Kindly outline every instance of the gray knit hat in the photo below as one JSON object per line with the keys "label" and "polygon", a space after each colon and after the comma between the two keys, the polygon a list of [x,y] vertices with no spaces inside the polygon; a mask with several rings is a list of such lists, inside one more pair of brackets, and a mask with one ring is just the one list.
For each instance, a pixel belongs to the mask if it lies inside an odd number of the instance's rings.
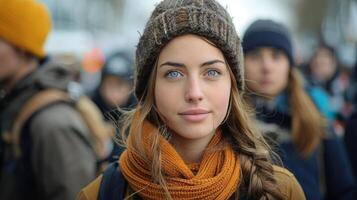
{"label": "gray knit hat", "polygon": [[243,60],[241,42],[236,32],[230,16],[228,13],[220,4],[213,0],[164,0],[157,5],[151,16],[139,41],[136,52],[136,83],[135,92],[138,99],[140,99],[145,95],[145,88],[149,79],[150,74],[154,67],[155,63],[162,48],[172,39],[178,36],[186,34],[194,34],[205,37],[216,45],[223,53],[236,78],[240,90],[244,89],[244,83]]}

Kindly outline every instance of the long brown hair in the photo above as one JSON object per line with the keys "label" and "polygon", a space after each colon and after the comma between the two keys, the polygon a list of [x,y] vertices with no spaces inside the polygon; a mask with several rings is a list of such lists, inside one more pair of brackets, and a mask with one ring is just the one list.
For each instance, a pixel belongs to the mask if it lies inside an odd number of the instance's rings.
{"label": "long brown hair", "polygon": [[301,75],[296,69],[292,68],[289,73],[289,82],[287,88],[289,99],[289,104],[291,108],[292,116],[292,120],[291,124],[292,128],[292,135],[293,141],[298,150],[301,155],[306,157],[312,153],[316,149],[320,142],[324,134],[323,130],[325,129],[326,124],[325,120],[316,107],[313,102],[304,89]]}
{"label": "long brown hair", "polygon": [[[232,85],[230,99],[230,103],[226,118],[221,125],[224,141],[230,144],[240,161],[242,178],[235,194],[235,200],[244,196],[249,199],[257,199],[261,200],[268,199],[284,199],[277,185],[274,175],[272,160],[273,153],[260,133],[255,129],[251,119],[253,114],[245,100],[243,91],[238,91],[237,83],[230,67],[228,67],[232,81]],[[161,185],[166,194],[166,199],[172,199],[167,186],[163,172],[161,170],[161,153],[159,143],[159,133],[168,139],[165,126],[160,119],[159,114],[156,112],[154,99],[157,64],[151,73],[142,99],[139,99],[138,107],[134,110],[126,113],[121,124],[123,124],[120,141],[128,148],[137,153],[151,168],[151,174],[155,183]],[[146,119],[157,126],[159,131],[153,139],[151,149],[153,153],[152,159],[149,159],[142,147],[141,140],[142,124]],[[134,117],[139,115],[135,124],[131,123]]]}

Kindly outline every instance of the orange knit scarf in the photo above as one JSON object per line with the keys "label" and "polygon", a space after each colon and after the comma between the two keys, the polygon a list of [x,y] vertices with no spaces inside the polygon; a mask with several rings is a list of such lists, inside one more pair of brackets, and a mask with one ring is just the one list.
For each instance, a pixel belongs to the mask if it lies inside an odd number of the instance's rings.
{"label": "orange knit scarf", "polygon": [[[240,165],[239,160],[230,147],[215,151],[206,151],[203,155],[201,163],[194,169],[190,168],[182,159],[171,144],[160,135],[161,159],[161,166],[170,194],[173,199],[212,199],[225,200],[231,197],[236,190],[240,179]],[[139,196],[145,199],[165,199],[165,195],[164,191],[159,184],[153,182],[150,171],[150,167],[138,155],[131,151],[130,147],[122,154],[119,162],[123,173],[130,186],[134,191],[138,191]],[[149,152],[151,146],[150,142],[153,135],[157,130],[150,122],[145,122],[143,126],[142,142],[145,150],[151,160]],[[208,148],[216,146],[221,140],[221,133],[218,131],[214,136],[208,146]]]}

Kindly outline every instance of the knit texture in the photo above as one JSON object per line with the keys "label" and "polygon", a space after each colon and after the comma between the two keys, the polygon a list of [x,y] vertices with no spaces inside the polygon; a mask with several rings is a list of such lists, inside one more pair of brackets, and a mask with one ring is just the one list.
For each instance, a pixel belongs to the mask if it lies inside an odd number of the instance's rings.
{"label": "knit texture", "polygon": [[293,57],[293,50],[290,36],[289,32],[285,26],[279,23],[275,22],[271,20],[260,19],[255,21],[249,26],[244,34],[243,39],[243,50],[245,54],[257,48],[264,47],[273,47],[282,50],[287,56],[291,65],[292,67],[294,62]]}
{"label": "knit texture", "polygon": [[4,39],[11,44],[17,47],[35,55],[41,58],[45,56],[44,48],[44,44],[48,34],[51,28],[51,20],[47,8],[43,4],[39,3],[34,0],[0,0],[0,39]]}
{"label": "knit texture", "polygon": [[[236,190],[240,179],[240,163],[238,158],[234,153],[232,149],[228,146],[223,149],[219,150],[206,151],[203,156],[202,160],[200,164],[193,164],[187,165],[179,155],[171,144],[160,135],[160,144],[162,156],[161,160],[162,170],[167,182],[168,189],[173,199],[213,199],[224,200],[229,199]],[[142,158],[130,150],[130,145],[127,150],[120,156],[120,166],[123,173],[130,186],[134,191],[138,191],[139,196],[145,199],[155,200],[160,199],[165,199],[164,191],[159,184],[153,183],[151,176],[150,167]],[[143,126],[142,140],[143,146],[150,160],[152,159],[152,154],[150,151],[152,138],[157,130],[153,125],[146,121]],[[207,149],[211,149],[221,142],[221,132],[218,131],[212,139]]]}
{"label": "knit texture", "polygon": [[236,32],[230,16],[228,13],[220,4],[213,0],[165,0],[158,4],[147,23],[136,50],[136,65],[137,69],[136,80],[136,87],[135,91],[139,100],[143,97],[149,76],[153,68],[161,50],[169,41],[178,36],[186,34],[194,34],[205,37],[216,45],[223,53],[236,78],[239,88],[244,90],[243,71],[243,60],[241,44],[240,40]]}

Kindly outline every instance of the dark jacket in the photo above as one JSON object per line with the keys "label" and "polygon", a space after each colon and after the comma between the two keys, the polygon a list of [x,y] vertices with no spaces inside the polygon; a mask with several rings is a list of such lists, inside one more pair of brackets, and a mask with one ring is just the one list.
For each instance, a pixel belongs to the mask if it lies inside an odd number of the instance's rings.
{"label": "dark jacket", "polygon": [[[25,124],[21,132],[20,142],[20,146],[23,153],[20,158],[13,156],[13,145],[6,144],[2,139],[0,145],[0,199],[35,199],[58,200],[73,200],[80,189],[96,177],[96,158],[89,141],[89,131],[79,114],[72,105],[65,103],[54,103],[36,112]],[[46,88],[55,88],[65,90],[71,80],[69,72],[62,67],[55,65],[48,64],[37,69],[37,70],[23,78],[9,94],[5,94],[0,100],[0,126],[1,134],[10,130],[13,122],[19,111],[26,101],[38,92]]]}
{"label": "dark jacket", "polygon": [[353,71],[352,78],[352,83],[350,86],[350,92],[351,102],[354,108],[352,113],[351,115],[346,122],[345,127],[344,139],[349,157],[350,159],[354,174],[354,175],[357,180],[357,154],[356,156],[357,149],[357,118],[357,61],[356,63]]}
{"label": "dark jacket", "polygon": [[357,177],[357,158],[356,154],[357,150],[357,112],[355,111],[351,116],[349,120],[346,123],[344,139],[349,156],[353,170],[356,179]]}
{"label": "dark jacket", "polygon": [[[329,136],[322,141],[321,145],[308,157],[304,158],[300,155],[292,141],[291,130],[291,115],[288,108],[286,94],[282,94],[273,102],[269,103],[255,99],[255,106],[257,110],[257,118],[261,129],[266,136],[276,142],[276,146],[274,150],[279,154],[282,159],[284,166],[294,174],[302,187],[308,200],[333,200],[355,200],[354,192],[355,182],[353,177],[350,164],[346,152],[345,147],[340,139],[334,134],[332,130],[327,130]],[[316,102],[314,98],[312,99]]]}

